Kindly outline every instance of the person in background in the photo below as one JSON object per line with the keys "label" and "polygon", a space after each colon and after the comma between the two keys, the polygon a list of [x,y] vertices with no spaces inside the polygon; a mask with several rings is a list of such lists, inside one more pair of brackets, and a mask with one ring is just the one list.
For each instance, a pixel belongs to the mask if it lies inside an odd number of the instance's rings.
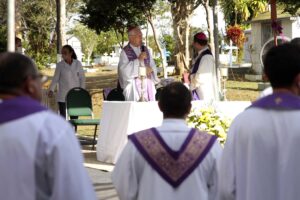
{"label": "person in background", "polygon": [[156,93],[155,84],[159,82],[157,75],[157,70],[153,59],[147,47],[142,44],[142,33],[139,27],[132,27],[128,29],[128,33],[129,43],[123,49],[121,53],[119,62],[118,67],[118,75],[119,83],[126,101],[138,101],[141,96],[141,85],[142,83],[139,77],[140,73],[140,67],[146,67],[146,78],[143,85],[145,93],[144,97],[148,101],[155,101],[155,95]]}
{"label": "person in background", "polygon": [[[266,88],[259,94],[259,98],[260,98],[264,97],[273,93],[273,90],[271,86]],[[300,38],[298,37],[296,38],[294,38],[289,42],[294,45],[298,45],[300,48]]]}
{"label": "person in background", "polygon": [[77,57],[75,52],[73,48],[69,45],[65,45],[64,47],[63,45],[61,52],[63,60],[61,62],[57,63],[55,71],[54,76],[50,85],[48,95],[49,97],[53,97],[53,94],[56,86],[58,85],[57,100],[59,108],[59,114],[65,118],[66,118],[66,110],[65,99],[67,94],[69,90],[75,87],[78,87],[85,88],[85,77],[81,62],[77,60]]}
{"label": "person in background", "polygon": [[219,100],[219,91],[217,82],[216,73],[215,62],[212,54],[208,46],[208,41],[207,37],[202,31],[194,35],[193,46],[197,53],[197,57],[194,59],[193,64],[190,75],[190,90],[192,91],[194,100],[204,100],[206,101]]}
{"label": "person in background", "polygon": [[19,37],[15,37],[15,52],[17,52],[23,54],[24,54],[23,50],[22,43],[21,39]]}
{"label": "person in background", "polygon": [[22,54],[16,53],[2,53],[0,56],[0,155],[0,199],[11,200],[21,199],[23,200],[44,199],[67,200],[92,200],[96,199],[95,193],[93,187],[86,171],[83,166],[83,159],[78,141],[70,124],[40,104],[42,92],[42,77],[32,60]]}
{"label": "person in background", "polygon": [[217,188],[217,175],[218,159],[220,158],[222,149],[215,136],[188,127],[185,120],[191,109],[191,102],[192,98],[189,90],[182,83],[174,82],[168,85],[161,91],[158,104],[160,109],[163,113],[164,118],[162,126],[145,130],[129,136],[129,140],[115,166],[112,176],[113,183],[121,200],[181,200],[185,199],[190,200],[206,200],[215,199]]}
{"label": "person in background", "polygon": [[299,199],[300,193],[299,187],[300,183],[300,178],[297,172],[300,167],[300,157],[295,156],[300,150],[300,121],[300,46],[288,43],[271,48],[268,52],[264,60],[264,72],[270,82],[273,89],[273,93],[256,101],[247,109],[235,118],[229,130],[219,170],[219,194],[220,200],[290,200]]}

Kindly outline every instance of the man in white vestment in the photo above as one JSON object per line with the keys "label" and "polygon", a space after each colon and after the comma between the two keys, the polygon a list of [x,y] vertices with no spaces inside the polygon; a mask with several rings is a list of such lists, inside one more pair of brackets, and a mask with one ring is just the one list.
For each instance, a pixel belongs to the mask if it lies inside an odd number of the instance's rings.
{"label": "man in white vestment", "polygon": [[[143,90],[144,95],[143,95],[146,101],[154,101],[156,92],[155,84],[159,82],[157,75],[157,70],[153,59],[147,47],[142,44],[142,33],[139,27],[132,27],[134,28],[129,28],[128,33],[129,43],[124,48],[121,53],[119,62],[118,67],[118,75],[120,87],[123,89],[123,94],[126,101],[136,101],[140,100],[141,94]],[[146,76],[142,82],[141,75]]]}
{"label": "man in white vestment", "polygon": [[164,116],[163,124],[159,127],[149,129],[130,135],[129,140],[118,161],[114,169],[112,176],[113,183],[121,200],[202,200],[215,199],[217,188],[217,175],[218,159],[221,154],[221,146],[217,141],[215,136],[188,127],[185,120],[191,108],[191,95],[188,89],[181,83],[175,82],[166,86],[161,92],[158,105]]}
{"label": "man in white vestment", "polygon": [[254,102],[249,108],[235,118],[230,128],[221,161],[219,177],[219,194],[221,200],[292,200],[299,199],[300,195],[299,184],[300,186],[300,177],[298,172],[300,168],[300,158],[297,154],[300,150],[300,97],[300,47],[292,44],[286,44],[271,48],[264,59],[264,71],[270,82],[273,89],[273,93]]}
{"label": "man in white vestment", "polygon": [[215,62],[212,54],[208,46],[208,40],[206,36],[202,31],[194,35],[193,46],[197,53],[197,57],[194,59],[193,64],[190,75],[190,90],[192,91],[194,100],[201,100],[210,101],[219,100],[219,91],[217,82],[216,73]]}
{"label": "man in white vestment", "polygon": [[17,53],[2,53],[0,56],[0,155],[0,199],[7,200],[32,200],[36,199],[41,200],[47,199],[64,200],[89,200],[96,199],[95,193],[88,175],[83,166],[83,158],[81,153],[79,144],[71,127],[64,119],[48,110],[40,104],[42,87],[42,76],[39,74],[35,65],[28,57]]}

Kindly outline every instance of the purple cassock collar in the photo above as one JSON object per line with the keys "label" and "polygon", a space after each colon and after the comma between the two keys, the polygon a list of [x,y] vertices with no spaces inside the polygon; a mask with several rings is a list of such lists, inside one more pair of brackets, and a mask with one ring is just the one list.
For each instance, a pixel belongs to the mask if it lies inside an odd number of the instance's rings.
{"label": "purple cassock collar", "polygon": [[300,108],[300,97],[297,96],[289,93],[279,92],[278,93],[274,93],[265,97],[262,98],[254,102],[249,108],[254,107],[256,107],[266,109],[280,109],[295,110],[299,110]]}
{"label": "purple cassock collar", "polygon": [[206,133],[200,132],[195,129],[191,129],[187,137],[181,147],[177,152],[173,150],[168,146],[155,128],[152,128],[139,132],[135,134],[129,135],[129,138],[141,154],[152,168],[166,181],[175,188],[179,186],[198,166],[205,157],[209,151],[216,140],[216,136],[210,135]]}
{"label": "purple cassock collar", "polygon": [[47,110],[48,109],[44,107],[38,102],[37,101],[25,96],[22,96],[11,99],[0,101],[0,124],[14,120],[24,117],[31,114],[45,110]]}

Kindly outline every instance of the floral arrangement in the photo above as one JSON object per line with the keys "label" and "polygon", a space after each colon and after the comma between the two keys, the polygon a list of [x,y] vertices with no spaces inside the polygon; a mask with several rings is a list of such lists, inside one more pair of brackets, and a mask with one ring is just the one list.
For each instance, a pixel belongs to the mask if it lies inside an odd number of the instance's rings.
{"label": "floral arrangement", "polygon": [[229,26],[226,31],[227,37],[229,39],[236,45],[239,47],[242,47],[246,39],[245,36],[243,29],[238,25],[233,25],[235,26]]}
{"label": "floral arrangement", "polygon": [[216,111],[213,107],[209,106],[210,107],[205,107],[197,110],[193,110],[189,115],[187,118],[188,125],[191,127],[199,129],[199,130],[208,132],[210,134],[217,136],[221,144],[224,144],[226,140],[227,134],[227,132],[232,121],[230,118],[226,117],[220,113],[216,112]]}

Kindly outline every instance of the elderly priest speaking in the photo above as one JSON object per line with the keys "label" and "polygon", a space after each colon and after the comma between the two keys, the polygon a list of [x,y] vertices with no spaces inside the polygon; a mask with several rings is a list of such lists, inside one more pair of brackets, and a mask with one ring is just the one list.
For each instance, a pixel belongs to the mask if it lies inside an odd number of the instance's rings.
{"label": "elderly priest speaking", "polygon": [[157,75],[157,70],[153,59],[147,47],[142,44],[142,33],[139,27],[133,27],[128,29],[129,44],[125,47],[121,53],[119,62],[118,67],[118,73],[119,83],[123,91],[124,96],[126,101],[139,101],[142,95],[146,101],[154,101],[156,92],[155,84],[159,82]]}

